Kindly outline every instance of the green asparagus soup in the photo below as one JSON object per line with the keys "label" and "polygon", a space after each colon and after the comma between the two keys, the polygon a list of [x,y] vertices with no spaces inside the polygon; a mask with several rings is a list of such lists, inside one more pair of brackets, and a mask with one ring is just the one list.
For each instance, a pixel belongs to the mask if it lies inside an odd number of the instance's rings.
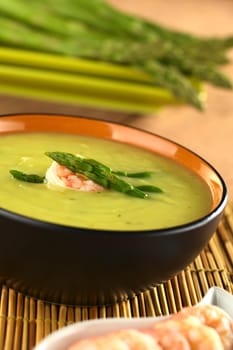
{"label": "green asparagus soup", "polygon": [[[172,227],[192,221],[206,215],[211,207],[212,201],[209,189],[201,178],[173,161],[136,147],[112,141],[82,136],[50,133],[24,133],[20,134],[7,134],[0,137],[0,180],[1,184],[0,197],[0,207],[22,215],[54,223],[85,228],[121,230],[140,230]],[[162,190],[161,192],[151,192],[147,198],[141,198],[126,194],[112,188],[97,192],[79,191],[46,183],[33,183],[17,180],[9,173],[12,168],[27,174],[37,174],[43,177],[53,161],[44,152],[67,152],[96,160],[117,171],[138,172],[151,172],[149,177],[133,178],[119,177],[135,187],[142,186],[155,186]]]}

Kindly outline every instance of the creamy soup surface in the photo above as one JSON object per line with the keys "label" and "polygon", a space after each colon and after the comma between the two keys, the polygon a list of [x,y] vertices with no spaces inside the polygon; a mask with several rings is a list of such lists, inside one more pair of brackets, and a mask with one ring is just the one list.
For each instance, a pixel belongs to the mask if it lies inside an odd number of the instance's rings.
{"label": "creamy soup surface", "polygon": [[[116,142],[76,135],[45,133],[21,133],[19,134],[6,134],[0,137],[0,181],[1,185],[0,194],[0,207],[26,216],[54,223],[77,227],[114,230],[140,230],[172,227],[192,221],[206,215],[210,210],[212,203],[210,191],[200,177],[174,162],[150,152],[136,147]],[[163,191],[162,193],[152,193],[148,199],[135,198],[112,190],[100,192],[84,192],[43,184],[34,184],[20,181],[13,178],[9,172],[10,169],[16,169],[29,174],[45,175],[46,171],[53,161],[45,155],[46,151],[58,151],[79,154],[85,157],[95,159],[115,170],[134,172],[143,171],[155,171],[151,177],[142,179],[122,178],[126,181],[136,185],[152,185],[160,187]]]}

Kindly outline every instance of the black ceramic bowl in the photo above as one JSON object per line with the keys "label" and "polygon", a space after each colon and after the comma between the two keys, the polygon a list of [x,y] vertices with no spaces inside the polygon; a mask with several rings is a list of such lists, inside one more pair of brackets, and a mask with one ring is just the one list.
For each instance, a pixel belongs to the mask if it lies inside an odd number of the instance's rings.
{"label": "black ceramic bowl", "polygon": [[26,132],[63,132],[91,136],[128,143],[148,150],[170,158],[188,168],[203,178],[210,190],[213,201],[213,206],[211,210],[206,216],[187,224],[166,229],[129,232],[86,229],[70,227],[39,221],[0,208],[0,275],[3,282],[17,290],[32,296],[57,303],[64,303],[72,305],[93,305],[114,303],[167,280],[186,267],[200,252],[210,239],[215,230],[223,212],[227,199],[227,191],[223,180],[216,170],[200,157],[187,149],[171,141],[144,131],[110,122],[79,117],[48,115],[17,115],[15,116],[1,116],[0,121],[0,136],[6,133]]}

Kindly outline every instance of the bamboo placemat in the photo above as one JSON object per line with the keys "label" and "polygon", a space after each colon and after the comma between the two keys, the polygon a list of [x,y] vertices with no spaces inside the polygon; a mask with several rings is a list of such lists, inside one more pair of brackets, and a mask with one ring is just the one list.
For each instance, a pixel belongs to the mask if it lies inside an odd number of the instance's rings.
{"label": "bamboo placemat", "polygon": [[185,306],[190,306],[195,304],[200,301],[210,287],[214,286],[218,286],[233,294],[233,207],[229,203],[226,208],[222,219],[218,226],[217,230],[209,243],[197,258],[184,270],[172,279],[129,300],[109,306],[95,307],[71,307],[64,305],[55,305],[23,295],[5,286],[1,286],[0,313],[0,350],[30,350],[47,335],[54,331],[72,323],[90,319],[114,317],[139,317],[165,315],[176,312]]}

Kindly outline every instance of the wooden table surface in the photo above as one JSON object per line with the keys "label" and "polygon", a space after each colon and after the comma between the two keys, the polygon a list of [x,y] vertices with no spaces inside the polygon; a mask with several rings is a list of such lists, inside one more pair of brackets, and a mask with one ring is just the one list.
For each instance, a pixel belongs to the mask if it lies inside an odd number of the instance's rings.
{"label": "wooden table surface", "polygon": [[[207,106],[205,112],[199,112],[190,107],[167,107],[154,114],[140,116],[134,115],[125,115],[121,113],[113,112],[109,113],[93,109],[47,102],[41,102],[25,99],[0,95],[0,114],[31,112],[50,112],[88,115],[92,117],[99,117],[132,125],[157,133],[184,145],[198,153],[212,164],[221,174],[227,183],[230,201],[233,201],[233,92],[205,85],[208,95]],[[233,34],[233,0],[227,0],[139,0],[110,0],[113,4],[120,8],[169,26],[173,28],[184,30],[204,36]],[[231,63],[222,68],[233,81],[233,50],[229,52]]]}

